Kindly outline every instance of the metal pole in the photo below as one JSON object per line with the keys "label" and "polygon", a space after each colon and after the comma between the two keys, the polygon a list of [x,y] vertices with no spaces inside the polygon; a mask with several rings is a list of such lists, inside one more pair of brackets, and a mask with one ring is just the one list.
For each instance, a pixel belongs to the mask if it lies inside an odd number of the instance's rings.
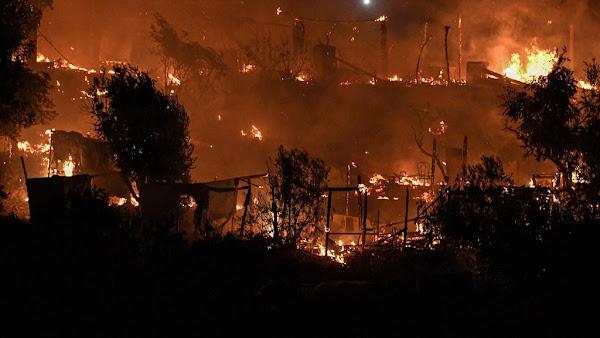
{"label": "metal pole", "polygon": [[409,197],[409,187],[407,184],[406,189],[406,203],[405,214],[405,218],[404,222],[405,222],[404,228],[403,241],[403,249],[406,248],[407,235],[408,225]]}
{"label": "metal pole", "polygon": [[[358,175],[357,180],[357,184],[359,188],[358,193],[358,206],[359,210],[358,217],[359,229],[362,228],[362,216],[363,212],[362,195],[362,191],[360,190],[360,186],[362,182],[361,177],[361,175]],[[359,245],[360,243],[360,235],[359,237]]]}
{"label": "metal pole", "polygon": [[447,68],[447,80],[448,86],[450,83],[449,62],[448,51],[448,34],[450,27],[451,26],[445,26],[445,49]]}
{"label": "metal pole", "polygon": [[462,80],[462,18],[463,17],[459,16],[458,24],[459,34],[459,55],[458,74],[458,79],[459,81]]}

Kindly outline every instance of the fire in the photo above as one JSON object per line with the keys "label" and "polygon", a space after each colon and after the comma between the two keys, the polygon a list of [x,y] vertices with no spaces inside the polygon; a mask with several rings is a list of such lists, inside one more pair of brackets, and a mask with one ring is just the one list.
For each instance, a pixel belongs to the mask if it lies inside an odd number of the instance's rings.
{"label": "fire", "polygon": [[586,81],[581,80],[578,82],[578,86],[583,89],[588,90],[596,90],[596,86],[591,85],[591,84],[586,82]]}
{"label": "fire", "polygon": [[73,176],[73,174],[75,167],[75,163],[74,163],[71,155],[69,155],[69,159],[63,163],[63,171],[65,175],[65,176],[69,177]]}
{"label": "fire", "polygon": [[531,50],[526,48],[527,58],[527,65],[522,64],[520,55],[518,53],[512,54],[508,67],[504,69],[503,74],[509,78],[523,82],[531,82],[541,76],[547,76],[551,71],[558,59],[556,51],[546,50],[540,50],[534,42],[532,45]]}
{"label": "fire", "polygon": [[139,202],[134,198],[132,194],[130,194],[130,202],[134,207],[138,207],[139,206]]}
{"label": "fire", "polygon": [[42,54],[41,53],[37,53],[37,59],[36,57],[37,62],[51,62],[51,60],[47,57],[46,57]]}
{"label": "fire", "polygon": [[110,196],[109,199],[108,204],[111,205],[115,205],[120,206],[124,205],[127,201],[127,199],[116,196]]}
{"label": "fire", "polygon": [[429,182],[425,182],[423,181],[419,178],[412,176],[408,176],[408,175],[404,173],[400,176],[395,178],[395,183],[400,185],[417,186],[429,186],[430,184]]}
{"label": "fire", "polygon": [[252,125],[252,129],[251,132],[253,137],[259,139],[261,142],[263,138],[261,132],[256,126]]}
{"label": "fire", "polygon": [[308,74],[302,73],[296,76],[296,80],[302,82],[306,82],[310,79],[309,78]]}
{"label": "fire", "polygon": [[53,63],[53,67],[56,68],[64,68],[72,70],[76,70],[88,73],[89,74],[93,74],[97,73],[97,71],[93,69],[89,69],[82,67],[80,67],[76,66],[69,62],[65,60],[60,59],[58,60],[52,60],[40,53],[37,53],[37,59],[36,57],[37,62],[42,62]]}
{"label": "fire", "polygon": [[374,21],[379,22],[383,22],[387,20],[387,16],[383,15],[382,15],[377,19]]}
{"label": "fire", "polygon": [[375,173],[369,180],[370,183],[373,184],[377,184],[381,181],[384,181],[389,182],[389,180],[384,177],[380,174]]}
{"label": "fire", "polygon": [[18,142],[17,146],[20,151],[32,153],[34,152],[34,150],[29,143],[30,142],[25,141],[23,142]]}
{"label": "fire", "polygon": [[387,79],[391,82],[401,82],[404,80],[401,78],[397,76],[399,75],[395,75]]}
{"label": "fire", "polygon": [[171,73],[170,74],[169,72],[168,77],[171,82],[171,84],[173,84],[177,86],[181,85],[181,81]]}
{"label": "fire", "polygon": [[256,65],[252,64],[244,64],[242,68],[242,72],[244,73],[248,73],[252,71],[256,68]]}

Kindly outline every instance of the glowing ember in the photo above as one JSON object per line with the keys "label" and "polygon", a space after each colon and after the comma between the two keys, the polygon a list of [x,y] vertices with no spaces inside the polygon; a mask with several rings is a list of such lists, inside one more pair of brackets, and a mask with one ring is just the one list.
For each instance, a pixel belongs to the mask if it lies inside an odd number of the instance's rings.
{"label": "glowing ember", "polygon": [[281,7],[279,7],[276,9],[276,13],[278,16],[282,14],[283,13],[283,9],[282,11]]}
{"label": "glowing ember", "polygon": [[508,67],[504,69],[503,74],[509,78],[523,82],[531,82],[541,76],[546,76],[551,72],[554,65],[558,59],[556,51],[546,50],[540,50],[534,42],[531,49],[532,50],[526,49],[527,57],[527,65],[522,64],[520,56],[518,53],[512,55]]}

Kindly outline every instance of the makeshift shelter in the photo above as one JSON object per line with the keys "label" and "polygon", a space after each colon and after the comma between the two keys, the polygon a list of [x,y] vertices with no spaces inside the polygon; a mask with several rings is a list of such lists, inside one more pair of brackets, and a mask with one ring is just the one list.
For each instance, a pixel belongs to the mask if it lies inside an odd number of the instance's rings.
{"label": "makeshift shelter", "polygon": [[31,221],[35,223],[65,219],[71,216],[75,210],[74,205],[84,196],[91,194],[91,176],[87,175],[77,175],[70,177],[55,176],[47,178],[32,178],[26,180]]}
{"label": "makeshift shelter", "polygon": [[[159,183],[141,184],[140,191],[141,212],[145,224],[165,227],[173,227],[189,229],[191,228],[205,236],[215,231],[219,231],[235,214],[237,201],[237,190],[246,190],[248,186],[239,187],[240,178],[203,183],[186,184],[182,183],[171,184]],[[183,213],[188,216],[181,217]]]}

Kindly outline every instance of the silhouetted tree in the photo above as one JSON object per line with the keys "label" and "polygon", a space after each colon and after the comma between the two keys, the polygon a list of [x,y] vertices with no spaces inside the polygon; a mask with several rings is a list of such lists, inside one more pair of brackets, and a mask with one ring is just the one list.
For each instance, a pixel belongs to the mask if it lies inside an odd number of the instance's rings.
{"label": "silhouetted tree", "polygon": [[550,160],[556,165],[569,197],[568,203],[575,218],[593,217],[598,211],[597,205],[600,200],[600,185],[598,173],[600,169],[600,149],[597,142],[600,132],[600,66],[594,61],[586,64],[586,79],[588,83],[579,90],[572,71],[564,65],[566,58],[561,55],[549,76],[539,78],[531,84],[527,84],[524,91],[519,91],[512,88],[507,89],[502,97],[505,116],[513,123],[511,129],[522,143],[527,156],[533,156],[538,160]]}
{"label": "silhouetted tree", "polygon": [[509,118],[514,125],[511,129],[522,143],[527,156],[533,156],[538,160],[549,160],[554,163],[564,179],[566,184],[570,186],[571,176],[580,159],[578,148],[577,135],[582,122],[581,112],[575,101],[577,86],[572,71],[564,65],[566,58],[561,55],[553,69],[546,77],[540,77],[525,86],[525,91],[519,91],[511,87],[507,89],[502,97],[504,110],[503,114]]}
{"label": "silhouetted tree", "polygon": [[2,212],[4,207],[3,204],[3,200],[7,198],[8,197],[6,193],[4,191],[4,186],[2,185],[0,185],[0,213]]}
{"label": "silhouetted tree", "polygon": [[54,117],[55,113],[52,109],[53,105],[49,95],[51,89],[50,78],[46,73],[33,71],[28,65],[26,61],[33,47],[33,42],[29,41],[29,37],[39,26],[43,9],[51,4],[51,1],[35,1],[33,8],[27,1],[19,0],[3,0],[0,4],[0,136],[7,136],[13,138],[19,137],[21,129],[46,122]]}
{"label": "silhouetted tree", "polygon": [[96,119],[95,127],[99,136],[107,140],[115,157],[116,164],[129,179],[138,183],[150,182],[154,183],[163,182],[169,183],[178,182],[189,182],[190,172],[194,161],[192,157],[193,147],[189,138],[189,117],[183,106],[179,104],[176,97],[163,93],[155,88],[155,83],[148,74],[128,65],[118,65],[113,67],[115,74],[108,78],[105,71],[100,77],[96,77],[88,92],[91,104],[91,113]]}
{"label": "silhouetted tree", "polygon": [[541,235],[547,226],[550,215],[549,201],[545,198],[536,200],[535,192],[530,189],[525,191],[515,188],[511,179],[505,173],[501,162],[498,158],[483,156],[480,164],[468,166],[466,176],[462,181],[466,183],[462,191],[458,184],[445,192],[444,196],[424,214],[422,220],[426,235],[431,242],[438,241],[444,246],[467,251],[472,250],[479,259],[482,269],[491,264],[493,269],[514,269],[522,273],[528,269],[528,260],[539,246]]}
{"label": "silhouetted tree", "polygon": [[277,222],[275,232],[276,236],[279,235],[282,241],[287,244],[296,244],[302,239],[307,239],[313,234],[324,215],[321,196],[327,191],[327,178],[329,170],[321,159],[310,157],[306,151],[301,151],[297,149],[286,150],[283,146],[279,146],[277,159],[269,165],[269,189],[272,193],[273,202],[271,212],[277,215]]}

